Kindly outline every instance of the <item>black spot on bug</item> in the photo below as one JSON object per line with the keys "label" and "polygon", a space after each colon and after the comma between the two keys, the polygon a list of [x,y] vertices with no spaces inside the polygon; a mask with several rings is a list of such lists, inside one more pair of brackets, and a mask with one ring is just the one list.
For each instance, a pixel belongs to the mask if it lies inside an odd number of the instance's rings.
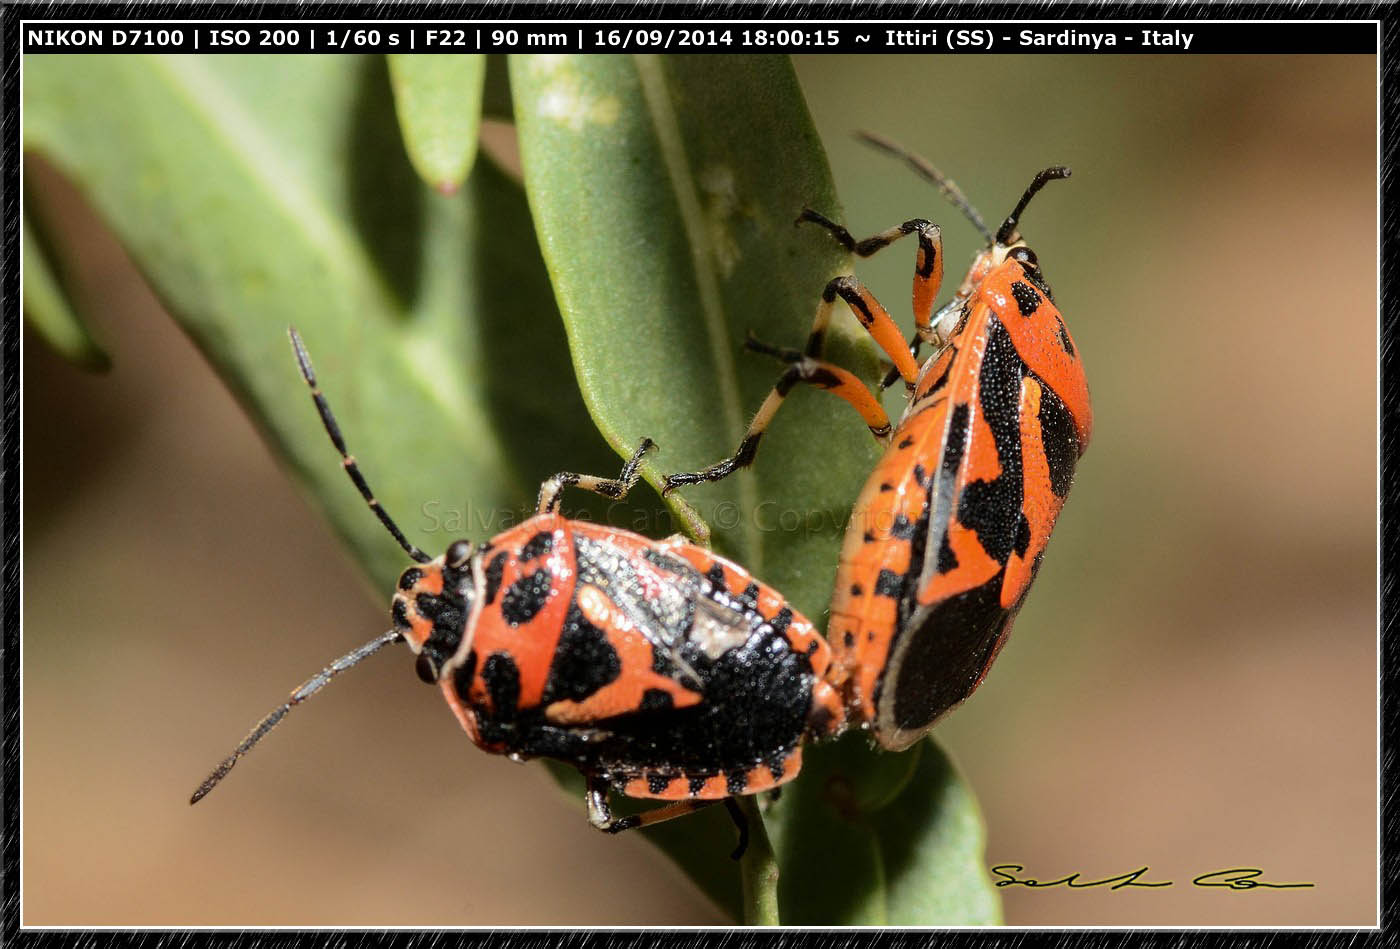
{"label": "black spot on bug", "polygon": [[616,651],[602,630],[590,623],[576,604],[571,604],[563,625],[545,686],[542,704],[546,705],[562,699],[582,701],[618,678],[622,671],[622,663]]}
{"label": "black spot on bug", "polygon": [[877,539],[874,533],[869,531],[864,531],[862,535],[862,541],[867,544],[874,543]]}
{"label": "black spot on bug", "polygon": [[783,606],[769,623],[775,633],[781,636],[785,636],[793,617],[793,612],[791,608],[787,606]]}
{"label": "black spot on bug", "polygon": [[926,279],[932,275],[937,262],[937,253],[935,244],[921,232],[919,237],[920,249],[916,266],[916,272],[919,277]]}
{"label": "black spot on bug", "polygon": [[1063,321],[1057,314],[1056,318],[1057,322],[1057,333],[1060,344],[1064,350],[1070,357],[1074,357],[1076,354],[1073,344],[1068,334],[1067,329]]}
{"label": "black spot on bug", "polygon": [[914,444],[914,438],[911,436],[906,436],[896,445],[897,449],[902,450],[909,448]]}
{"label": "black spot on bug", "polygon": [[538,558],[550,553],[553,548],[554,537],[552,531],[541,531],[533,536],[520,548],[519,559],[524,563]]}
{"label": "black spot on bug", "polygon": [[515,581],[504,593],[501,604],[501,615],[510,626],[517,627],[533,619],[547,603],[549,593],[553,585],[553,577],[549,570],[542,568]]}
{"label": "black spot on bug", "polygon": [[639,706],[639,711],[643,713],[657,713],[671,709],[674,704],[671,694],[664,690],[652,688],[644,691]]}
{"label": "black spot on bug", "polygon": [[482,671],[482,676],[493,706],[492,718],[498,721],[509,722],[517,716],[520,691],[520,682],[519,671],[513,658],[507,652],[499,651],[493,653],[487,658]]}
{"label": "black spot on bug", "polygon": [[861,584],[851,584],[849,592],[851,597],[860,597],[865,593]]}
{"label": "black spot on bug", "polygon": [[401,575],[398,581],[398,589],[405,591],[412,589],[422,578],[422,571],[418,568],[412,567],[405,570]]}
{"label": "black spot on bug", "polygon": [[755,582],[750,582],[741,593],[737,595],[736,600],[744,609],[749,611],[756,610],[758,601],[759,589]]}
{"label": "black spot on bug", "polygon": [[904,577],[888,569],[882,569],[879,573],[875,586],[875,595],[898,598],[902,595],[904,587]]}
{"label": "black spot on bug", "polygon": [[1053,391],[1043,383],[1039,411],[1042,440],[1052,488],[1057,497],[1064,498],[1070,489],[1076,465],[1081,449],[1074,421],[1065,405]]}
{"label": "black spot on bug", "polygon": [[712,564],[705,574],[714,586],[722,590],[727,588],[725,573],[723,566],[717,562]]}
{"label": "black spot on bug", "polygon": [[915,531],[915,523],[901,512],[894,517],[890,530],[890,536],[897,539],[906,540],[911,539]]}
{"label": "black spot on bug", "polygon": [[939,574],[946,574],[956,569],[959,563],[955,553],[949,544],[948,536],[945,532],[942,538],[938,553],[936,568]]}
{"label": "black spot on bug", "polygon": [[489,561],[484,572],[485,580],[484,601],[487,606],[493,603],[499,589],[505,564],[508,558],[506,551],[500,551]]}
{"label": "black spot on bug", "polygon": [[1027,284],[1016,280],[1011,286],[1012,295],[1022,316],[1028,317],[1034,314],[1040,305],[1041,298],[1034,288]]}
{"label": "black spot on bug", "polygon": [[1021,383],[1024,366],[1006,329],[998,320],[991,320],[979,376],[979,400],[983,417],[991,431],[1001,473],[992,481],[973,481],[964,486],[958,501],[957,518],[960,523],[977,534],[978,542],[989,557],[1001,564],[1005,564],[1014,545],[1017,521],[1022,508],[1024,488],[1021,449],[1020,415]]}
{"label": "black spot on bug", "polygon": [[1030,525],[1023,512],[1018,519],[1014,544],[1013,549],[1018,556],[1024,557],[1030,543],[1031,537]]}
{"label": "black spot on bug", "polygon": [[738,795],[743,793],[748,787],[748,780],[749,772],[744,770],[729,772],[726,776],[726,790],[732,795]]}
{"label": "black spot on bug", "polygon": [[879,489],[880,492],[889,492],[894,490],[894,487],[891,483],[885,482],[880,484]]}
{"label": "black spot on bug", "polygon": [[393,602],[391,610],[391,615],[393,623],[396,629],[404,630],[410,627],[409,620],[407,614],[407,605],[404,599],[396,597]]}
{"label": "black spot on bug", "polygon": [[805,652],[806,656],[810,659],[817,651],[819,646],[818,642],[814,639],[809,644]]}
{"label": "black spot on bug", "polygon": [[1045,280],[1042,270],[1037,266],[1032,266],[1023,261],[1022,266],[1025,278],[1043,293],[1047,299],[1053,302],[1054,300],[1053,294],[1048,284]]}
{"label": "black spot on bug", "polygon": [[933,482],[933,478],[922,464],[915,464],[913,470],[913,474],[916,481],[925,491],[930,490]]}
{"label": "black spot on bug", "polygon": [[415,597],[415,609],[421,615],[430,619],[436,619],[443,605],[443,599],[435,594],[421,593]]}
{"label": "black spot on bug", "polygon": [[947,436],[942,453],[941,466],[945,472],[956,473],[962,462],[969,433],[970,409],[969,404],[963,403],[953,407],[947,430]]}
{"label": "black spot on bug", "polygon": [[695,775],[688,778],[688,791],[691,796],[699,794],[707,781],[707,776]]}
{"label": "black spot on bug", "polygon": [[454,672],[453,680],[454,688],[459,698],[464,704],[468,701],[471,685],[475,676],[478,658],[476,650],[469,650],[464,662]]}
{"label": "black spot on bug", "polygon": [[658,794],[665,790],[671,782],[672,778],[668,775],[657,773],[649,773],[647,777],[648,790],[654,794]]}
{"label": "black spot on bug", "polygon": [[854,647],[855,643],[855,637],[853,633],[849,631],[844,633],[843,639],[844,645],[848,648]]}

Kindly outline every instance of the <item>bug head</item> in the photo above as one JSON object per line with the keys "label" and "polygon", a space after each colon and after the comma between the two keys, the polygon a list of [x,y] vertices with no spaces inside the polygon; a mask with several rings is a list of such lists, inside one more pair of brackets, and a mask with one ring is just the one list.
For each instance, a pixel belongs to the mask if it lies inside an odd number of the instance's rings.
{"label": "bug head", "polygon": [[470,541],[460,540],[453,543],[442,556],[407,569],[400,577],[392,603],[391,615],[394,626],[417,656],[416,672],[425,683],[434,684],[460,664],[460,659],[470,648],[468,630],[473,627],[484,581],[479,552]]}
{"label": "bug head", "polygon": [[1020,264],[1030,279],[1048,291],[1036,254],[1026,243],[1019,231],[1020,218],[1030,200],[1050,181],[1071,177],[1070,169],[1063,166],[1052,166],[1041,171],[1033,179],[1014,208],[991,239],[989,245],[977,254],[959,293],[974,286],[990,273],[1010,259]]}

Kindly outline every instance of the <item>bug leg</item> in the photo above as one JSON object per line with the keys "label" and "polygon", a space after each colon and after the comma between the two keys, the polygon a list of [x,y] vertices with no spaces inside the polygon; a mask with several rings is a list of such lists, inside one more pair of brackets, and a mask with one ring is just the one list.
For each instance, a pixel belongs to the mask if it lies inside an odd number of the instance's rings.
{"label": "bug leg", "polygon": [[810,209],[804,209],[797,223],[812,222],[825,228],[849,251],[861,257],[868,257],[908,234],[917,234],[919,245],[912,290],[914,317],[917,337],[929,342],[933,304],[940,287],[943,275],[943,257],[940,227],[926,220],[914,219],[887,229],[861,241],[855,241],[845,228]]}
{"label": "bug leg", "polygon": [[792,388],[799,383],[805,383],[831,392],[848,402],[860,413],[874,437],[884,440],[891,432],[890,421],[878,399],[853,373],[816,357],[810,340],[806,352],[774,347],[750,337],[745,345],[752,350],[774,356],[790,364],[754,417],[735,454],[701,471],[670,474],[663,481],[663,496],[680,486],[720,480],[752,462],[764,432]]}
{"label": "bug leg", "polygon": [[616,480],[569,472],[559,472],[541,485],[536,512],[540,514],[558,512],[559,497],[565,487],[576,487],[593,492],[612,499],[623,499],[640,477],[639,467],[644,455],[656,445],[650,438],[644,438],[623,467]]}
{"label": "bug leg", "polygon": [[677,801],[637,814],[619,818],[613,818],[608,801],[610,785],[606,779],[588,776],[586,795],[587,814],[590,825],[606,833],[614,834],[639,827],[643,827],[684,816],[722,802],[731,808],[731,813],[740,829],[740,849],[735,852],[735,860],[747,845],[747,822],[731,798],[715,800],[701,800],[689,799]]}
{"label": "bug leg", "polygon": [[738,833],[738,843],[734,851],[730,855],[732,860],[738,861],[747,850],[749,842],[749,831],[748,820],[733,797],[723,799],[727,811],[735,825]]}

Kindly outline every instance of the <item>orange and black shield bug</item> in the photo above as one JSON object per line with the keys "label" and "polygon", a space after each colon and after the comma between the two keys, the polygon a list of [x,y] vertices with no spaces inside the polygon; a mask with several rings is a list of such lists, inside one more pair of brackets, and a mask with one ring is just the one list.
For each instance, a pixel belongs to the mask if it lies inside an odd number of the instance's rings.
{"label": "orange and black shield bug", "polygon": [[[922,159],[885,140],[866,134],[866,141],[899,157],[940,188],[988,240],[949,303],[933,311],[944,269],[940,228],[927,220],[914,219],[857,242],[844,227],[808,209],[797,220],[821,225],[849,250],[864,258],[907,235],[918,235],[918,254],[913,284],[914,338],[906,345],[893,319],[867,289],[851,275],[835,278],[824,289],[807,343],[802,351],[776,349],[750,340],[750,348],[776,355],[790,364],[756,415],[736,454],[702,471],[670,475],[664,490],[720,479],[752,462],[764,430],[794,384],[807,383],[832,391],[856,408],[875,436],[888,446],[853,507],[838,567],[827,636],[834,658],[829,680],[843,692],[851,722],[869,726],[883,748],[907,748],[978,687],[1004,642],[1038,568],[1091,431],[1092,415],[1083,365],[1036,257],[1019,234],[1020,214],[1045,183],[1070,176],[1068,168],[1050,167],[1039,173],[994,235],[952,182]],[[821,360],[824,338],[836,298],[840,297],[894,364],[885,385],[902,378],[908,393],[907,406],[893,429],[876,395],[848,371]],[[916,361],[924,343],[935,348],[929,359]]]}
{"label": "orange and black shield bug", "polygon": [[[290,711],[337,675],[392,642],[405,641],[417,657],[417,674],[437,687],[473,742],[485,750],[517,759],[554,758],[578,768],[586,778],[589,821],[608,833],[651,824],[723,801],[739,825],[742,849],[746,826],[733,797],[773,789],[797,776],[803,740],[835,734],[844,723],[841,695],[827,683],[832,656],[825,639],[779,594],[737,565],[678,535],[663,541],[559,515],[561,490],[574,486],[620,500],[635,484],[651,440],[643,440],[615,480],[563,472],[543,483],[534,517],[481,544],[459,539],[434,559],[412,544],[378,502],[347,447],[296,330],[291,331],[294,352],[323,424],[360,494],[414,562],[400,577],[391,605],[392,629],[336,661],[302,685],[256,727],[195,791],[190,803],[198,802]],[[636,816],[613,819],[607,801],[610,792],[671,802]]]}

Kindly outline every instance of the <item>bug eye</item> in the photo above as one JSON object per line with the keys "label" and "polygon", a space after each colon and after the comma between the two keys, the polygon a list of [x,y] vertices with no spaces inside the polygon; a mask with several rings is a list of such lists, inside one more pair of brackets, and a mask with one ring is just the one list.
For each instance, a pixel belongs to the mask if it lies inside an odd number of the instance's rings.
{"label": "bug eye", "polygon": [[437,670],[430,656],[425,652],[419,654],[415,666],[418,677],[426,684],[436,684],[437,680]]}
{"label": "bug eye", "polygon": [[448,566],[455,568],[460,568],[470,556],[472,551],[472,545],[469,541],[459,540],[450,545],[445,555],[445,561]]}
{"label": "bug eye", "polygon": [[1014,259],[1034,269],[1039,269],[1038,259],[1031,249],[1025,246],[1016,248],[1010,252],[1009,256]]}

